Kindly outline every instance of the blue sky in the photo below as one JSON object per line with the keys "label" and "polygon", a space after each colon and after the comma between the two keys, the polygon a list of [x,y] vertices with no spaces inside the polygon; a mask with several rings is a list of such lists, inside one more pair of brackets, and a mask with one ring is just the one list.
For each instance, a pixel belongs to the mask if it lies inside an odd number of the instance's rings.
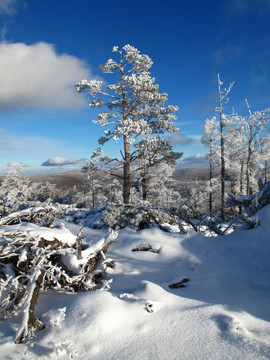
{"label": "blue sky", "polygon": [[[88,108],[90,98],[75,91],[74,84],[81,79],[102,76],[97,67],[115,54],[111,52],[113,46],[132,45],[151,58],[154,62],[151,72],[162,91],[169,94],[168,104],[179,106],[177,126],[181,129],[173,139],[174,150],[185,152],[180,166],[200,165],[201,156],[208,150],[199,143],[206,117],[212,117],[218,100],[217,87],[218,72],[225,86],[235,81],[226,110],[230,114],[233,108],[242,115],[246,114],[245,97],[253,110],[260,110],[270,106],[270,0],[235,0],[143,1],[129,2],[125,1],[57,0],[0,0],[0,174],[4,174],[9,163],[17,160],[27,174],[46,172],[66,171],[83,166],[83,162],[90,158],[104,129],[90,121],[96,118],[97,110]],[[107,143],[103,152],[110,154],[121,148],[121,142]],[[109,77],[103,78],[109,82]]]}

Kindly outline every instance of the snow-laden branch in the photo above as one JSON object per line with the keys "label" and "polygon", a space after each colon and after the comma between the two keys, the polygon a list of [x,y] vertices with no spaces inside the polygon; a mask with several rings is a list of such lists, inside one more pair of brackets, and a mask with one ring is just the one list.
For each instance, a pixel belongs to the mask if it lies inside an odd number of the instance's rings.
{"label": "snow-laden branch", "polygon": [[[15,233],[2,232],[2,240],[0,248],[0,293],[1,297],[0,306],[0,316],[5,317],[7,313],[11,314],[20,310],[23,312],[23,318],[21,326],[17,333],[15,342],[20,343],[30,336],[35,328],[43,328],[44,324],[35,317],[34,313],[40,292],[50,288],[57,290],[62,289],[73,292],[81,290],[81,291],[92,290],[97,286],[98,282],[95,271],[100,263],[106,261],[105,254],[112,243],[116,242],[118,236],[116,231],[109,230],[108,235],[95,244],[90,247],[82,249],[82,228],[81,226],[75,243],[71,243],[56,239],[48,240],[38,236],[32,237],[23,232]],[[70,267],[73,258],[77,258],[78,269],[75,273]],[[99,278],[108,266],[107,262],[105,267],[99,271]]]}

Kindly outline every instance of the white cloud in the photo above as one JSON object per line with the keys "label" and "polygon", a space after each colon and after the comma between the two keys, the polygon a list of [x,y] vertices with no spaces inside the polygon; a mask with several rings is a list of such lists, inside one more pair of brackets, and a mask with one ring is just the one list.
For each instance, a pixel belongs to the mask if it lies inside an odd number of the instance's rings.
{"label": "white cloud", "polygon": [[85,78],[92,78],[86,63],[76,57],[65,54],[57,54],[52,44],[42,42],[32,45],[27,45],[23,43],[10,43],[2,42],[0,45],[0,76],[0,110],[8,110],[14,108],[39,108],[46,109],[69,108],[79,107],[85,104],[85,99],[81,94],[77,94],[74,87],[75,83]]}
{"label": "white cloud", "polygon": [[19,6],[21,2],[21,0],[0,0],[0,15],[5,14],[12,16],[16,14]]}
{"label": "white cloud", "polygon": [[171,136],[170,136],[169,140],[172,145],[182,145],[182,146],[186,145],[190,145],[193,141],[194,140],[190,137],[187,137],[187,136],[181,133],[176,133]]}
{"label": "white cloud", "polygon": [[208,163],[205,155],[198,153],[197,154],[193,156],[187,157],[183,159],[179,162],[179,167],[181,168],[206,167],[208,166]]}
{"label": "white cloud", "polygon": [[85,162],[85,161],[81,159],[82,160],[74,159],[68,159],[60,157],[56,157],[54,158],[50,158],[46,161],[42,163],[42,166],[63,166],[72,165],[81,164]]}

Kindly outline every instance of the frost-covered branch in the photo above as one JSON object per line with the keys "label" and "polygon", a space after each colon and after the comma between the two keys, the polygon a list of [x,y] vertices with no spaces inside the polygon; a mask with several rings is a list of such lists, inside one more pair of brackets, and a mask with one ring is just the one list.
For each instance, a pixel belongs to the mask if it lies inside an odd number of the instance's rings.
{"label": "frost-covered branch", "polygon": [[227,205],[232,206],[244,206],[245,208],[244,213],[249,217],[251,217],[255,215],[260,209],[269,204],[270,204],[270,181],[268,181],[263,184],[261,182],[260,186],[260,190],[258,193],[250,195],[242,195],[238,196],[231,194],[229,194],[229,198],[227,201]]}

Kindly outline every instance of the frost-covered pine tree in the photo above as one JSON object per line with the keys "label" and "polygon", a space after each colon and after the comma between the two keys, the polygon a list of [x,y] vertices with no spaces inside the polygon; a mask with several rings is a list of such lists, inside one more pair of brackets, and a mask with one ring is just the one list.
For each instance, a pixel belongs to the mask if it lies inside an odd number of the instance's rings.
{"label": "frost-covered pine tree", "polygon": [[10,164],[7,172],[0,187],[0,215],[6,215],[19,209],[25,206],[29,206],[31,201],[31,206],[35,206],[35,202],[51,202],[54,197],[55,197],[57,192],[56,185],[48,182],[44,183],[40,182],[31,182],[30,178],[22,175],[22,168],[18,162],[15,161]]}
{"label": "frost-covered pine tree", "polygon": [[139,143],[135,144],[136,152],[136,157],[138,160],[138,164],[133,171],[138,174],[137,177],[141,185],[142,190],[143,200],[147,200],[147,194],[153,174],[155,171],[158,173],[162,167],[160,165],[164,164],[163,168],[168,170],[168,176],[166,177],[171,177],[174,168],[177,164],[177,160],[181,158],[182,153],[176,152],[172,150],[172,145],[166,140],[157,135],[156,137],[144,137]]}
{"label": "frost-covered pine tree", "polygon": [[50,202],[56,195],[58,191],[56,184],[53,184],[47,181],[45,183],[39,182],[34,182],[30,184],[30,189],[29,187],[30,193],[28,199],[30,201],[35,201],[46,202],[44,201]]}
{"label": "frost-covered pine tree", "polygon": [[227,182],[230,183],[230,192],[234,194],[241,192],[243,192],[244,178],[244,167],[245,149],[245,145],[243,139],[243,135],[241,130],[243,122],[246,121],[244,117],[237,115],[233,115],[227,118],[227,122],[225,140],[224,139],[225,146],[226,172]]}
{"label": "frost-covered pine tree", "polygon": [[29,179],[22,177],[22,168],[18,162],[16,161],[10,163],[8,170],[5,176],[0,189],[0,196],[1,210],[2,216],[12,211],[16,211],[21,203],[25,202],[27,200],[30,190],[29,183],[30,185]]}
{"label": "frost-covered pine tree", "polygon": [[261,152],[260,151],[260,146],[264,133],[269,125],[270,115],[270,109],[268,109],[261,111],[252,112],[247,100],[246,101],[247,106],[249,115],[246,121],[244,129],[244,134],[246,138],[247,151],[246,162],[246,191],[247,195],[252,194],[251,184],[252,168],[259,165]]}
{"label": "frost-covered pine tree", "polygon": [[239,180],[239,189],[240,193],[245,193],[249,195],[256,191],[257,183],[263,163],[269,158],[269,142],[267,143],[268,136],[267,131],[269,125],[270,115],[270,109],[266,109],[261,111],[252,112],[246,99],[248,110],[248,116],[242,116],[235,114],[229,117],[227,123],[225,140],[226,156],[226,161],[228,165],[226,169],[232,180],[236,181]]}
{"label": "frost-covered pine tree", "polygon": [[152,203],[158,205],[163,205],[167,207],[177,204],[180,197],[179,193],[176,191],[177,187],[177,183],[173,176],[175,168],[174,166],[167,163],[160,163],[154,167],[149,168],[147,175],[146,189],[144,189],[144,183],[142,183],[142,192],[145,197],[143,200],[148,200]]}
{"label": "frost-covered pine tree", "polygon": [[90,160],[83,168],[82,171],[84,175],[82,188],[83,192],[83,202],[84,206],[89,206],[93,208],[100,207],[104,205],[108,201],[117,201],[122,196],[119,196],[119,188],[121,188],[121,185],[118,179],[109,180],[110,171],[108,171],[101,166],[97,166],[94,162]]}
{"label": "frost-covered pine tree", "polygon": [[82,172],[84,175],[82,188],[85,206],[89,205],[93,208],[97,207],[98,199],[98,194],[102,189],[103,184],[101,180],[102,178],[100,167],[96,166],[91,160],[83,167]]}
{"label": "frost-covered pine tree", "polygon": [[263,172],[263,176],[264,182],[268,181],[269,180],[270,166],[270,135],[267,135],[261,139],[260,144],[261,162],[261,168]]}
{"label": "frost-covered pine tree", "polygon": [[75,85],[78,92],[86,91],[94,98],[90,105],[92,107],[106,107],[106,111],[101,112],[98,116],[96,123],[107,128],[98,143],[102,145],[112,139],[117,140],[122,139],[123,143],[123,147],[121,153],[121,158],[113,159],[120,164],[123,169],[123,199],[125,204],[130,203],[131,179],[131,165],[137,158],[137,150],[134,146],[136,142],[139,142],[141,137],[148,135],[152,137],[168,132],[170,133],[178,131],[173,122],[176,118],[175,113],[179,108],[171,105],[165,106],[168,96],[166,93],[159,93],[159,85],[155,84],[155,78],[151,77],[149,70],[152,66],[153,62],[148,55],[142,54],[137,49],[130,45],[125,45],[121,50],[117,46],[113,47],[113,52],[118,55],[118,61],[110,59],[104,64],[100,66],[101,73],[111,74],[115,82],[107,86],[107,90],[103,90],[102,81],[94,80],[82,80]]}
{"label": "frost-covered pine tree", "polygon": [[116,202],[121,201],[122,193],[122,187],[120,182],[118,179],[114,179],[111,181],[105,181],[103,188],[105,197],[106,195],[106,200],[110,202]]}

